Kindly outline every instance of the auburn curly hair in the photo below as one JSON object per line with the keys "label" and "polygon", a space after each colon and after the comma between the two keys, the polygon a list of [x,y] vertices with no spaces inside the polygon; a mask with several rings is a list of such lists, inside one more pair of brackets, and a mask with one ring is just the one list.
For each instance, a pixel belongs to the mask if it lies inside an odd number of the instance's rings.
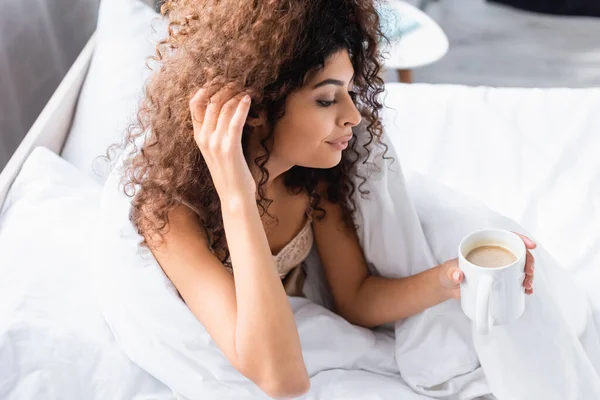
{"label": "auburn curly hair", "polygon": [[[151,57],[160,67],[148,81],[135,123],[130,126],[122,143],[111,146],[106,155],[109,161],[115,149],[132,146],[133,151],[124,159],[122,181],[126,195],[133,197],[131,219],[142,236],[161,239],[168,222],[168,213],[184,200],[203,212],[202,224],[212,235],[211,247],[223,262],[229,257],[219,199],[206,164],[194,138],[189,101],[200,87],[209,87],[209,97],[227,84],[236,92],[244,91],[251,95],[252,104],[242,137],[242,146],[248,162],[256,163],[262,174],[258,187],[259,198],[257,202],[262,214],[267,213],[270,202],[262,187],[269,177],[265,165],[269,158],[269,135],[260,142],[267,154],[255,160],[247,159],[248,138],[256,128],[251,122],[264,111],[271,126],[284,114],[287,95],[302,87],[308,74],[323,67],[327,58],[340,50],[347,49],[355,73],[354,79],[357,107],[362,117],[362,123],[353,129],[354,135],[339,164],[329,169],[318,169],[296,166],[286,172],[283,181],[290,192],[312,194],[317,218],[323,218],[326,212],[318,206],[323,194],[329,202],[341,204],[345,225],[354,227],[355,202],[352,197],[356,189],[353,179],[357,174],[357,162],[366,163],[374,145],[384,147],[383,158],[388,147],[380,140],[383,133],[378,111],[383,107],[377,99],[383,91],[383,81],[379,76],[381,68],[380,41],[386,39],[381,31],[374,0],[169,0],[162,5],[161,14],[169,19],[168,36],[157,44],[155,56]],[[363,196],[369,192],[360,189],[368,177],[362,177],[358,190]],[[326,187],[326,193],[317,193],[318,184]],[[358,151],[356,146],[362,146],[367,152]],[[140,245],[149,246],[146,239]]]}

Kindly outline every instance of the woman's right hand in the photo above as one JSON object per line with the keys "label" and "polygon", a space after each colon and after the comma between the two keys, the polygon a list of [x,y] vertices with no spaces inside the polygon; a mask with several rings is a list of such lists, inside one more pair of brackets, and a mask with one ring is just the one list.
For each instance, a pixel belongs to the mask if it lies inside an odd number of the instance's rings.
{"label": "woman's right hand", "polygon": [[464,278],[464,272],[460,270],[458,261],[458,257],[445,262],[439,266],[439,281],[443,290],[447,293],[449,298],[460,299],[460,285]]}
{"label": "woman's right hand", "polygon": [[241,140],[243,128],[250,108],[250,97],[243,92],[234,96],[230,89],[226,87],[208,99],[208,89],[200,88],[189,103],[193,124],[194,138],[203,156],[211,175],[217,192],[222,202],[235,200],[241,197],[246,198],[250,196],[254,202],[256,190],[256,183],[251,173],[243,153]]}

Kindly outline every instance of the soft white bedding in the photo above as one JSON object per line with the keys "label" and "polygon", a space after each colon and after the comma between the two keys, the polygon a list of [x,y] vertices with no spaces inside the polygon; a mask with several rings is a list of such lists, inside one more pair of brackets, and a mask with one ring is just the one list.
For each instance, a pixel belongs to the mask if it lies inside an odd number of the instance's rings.
{"label": "soft white bedding", "polygon": [[[101,199],[102,220],[97,232],[98,246],[94,256],[94,281],[101,312],[125,353],[132,360],[168,386],[179,396],[189,399],[212,398],[265,398],[261,391],[232,367],[216,346],[204,328],[185,305],[168,279],[147,249],[137,249],[141,238],[129,220],[130,200],[121,190],[118,165],[106,182]],[[394,345],[392,335],[381,332],[375,332],[352,325],[323,307],[302,298],[290,298],[301,340],[304,357],[310,376],[316,379],[311,393],[307,398],[328,398],[326,394],[321,397],[317,393],[330,393],[340,389],[328,386],[334,383],[317,377],[328,371],[338,370],[338,376],[343,376],[345,371],[353,371],[356,377],[361,370],[369,378],[376,374],[382,392],[374,392],[382,398],[396,398],[400,390],[415,399],[422,398],[403,385],[394,361]],[[318,287],[318,275],[309,273],[309,284]],[[311,260],[317,255],[313,249]],[[317,298],[323,293],[314,293]],[[365,396],[371,392],[362,392]]]}
{"label": "soft white bedding", "polygon": [[406,175],[417,172],[482,202],[492,209],[518,222],[542,243],[562,267],[574,271],[580,284],[588,289],[598,318],[600,307],[600,292],[596,288],[600,278],[600,156],[600,88],[584,89],[531,89],[468,87],[451,85],[411,85],[389,84],[386,103],[390,108],[383,113],[387,131],[399,154]]}
{"label": "soft white bedding", "polygon": [[[0,337],[1,367],[0,394],[2,398],[32,399],[51,392],[56,399],[73,398],[99,399],[108,398],[224,398],[261,397],[256,388],[229,367],[197,322],[176,296],[160,271],[148,259],[144,273],[128,263],[103,266],[122,268],[111,283],[89,279],[90,260],[98,249],[91,239],[98,216],[99,186],[47,150],[37,149],[26,163],[5,204],[0,220],[1,273],[4,277],[1,295],[3,329]],[[395,366],[394,343],[389,335],[352,326],[328,311],[304,299],[291,298],[313,384],[308,399],[352,398],[363,399],[429,398],[415,393],[406,385]],[[436,223],[446,224],[457,216],[472,217],[469,223],[481,223],[497,217],[474,206],[467,199],[414,175],[410,185],[419,212],[424,213],[421,222],[436,254],[453,251],[440,238]],[[115,342],[97,309],[91,293],[99,285],[112,307],[108,321],[120,345]],[[145,281],[160,284],[144,295],[139,292]],[[462,391],[477,390],[477,375]],[[188,325],[181,325],[180,316],[185,316]],[[129,254],[136,253],[129,239]],[[443,193],[443,199],[434,197],[431,193]],[[124,320],[114,324],[115,316]],[[150,375],[158,377],[169,389]],[[448,396],[444,398],[471,398]]]}
{"label": "soft white bedding", "polygon": [[132,362],[123,354],[98,310],[90,274],[91,256],[95,245],[93,239],[100,214],[99,204],[101,187],[57,155],[44,148],[37,148],[28,158],[12,188],[0,214],[0,398],[8,400],[54,399],[58,400],[83,399],[173,399],[171,391]]}
{"label": "soft white bedding", "polygon": [[[395,324],[393,336],[384,331],[372,332],[350,325],[324,308],[303,299],[291,299],[306,364],[314,386],[308,398],[328,389],[329,382],[316,379],[321,373],[333,370],[366,371],[386,376],[393,389],[382,381],[377,389],[357,390],[358,395],[376,395],[382,398],[397,398],[400,382],[406,395],[418,398],[417,393],[434,398],[467,399],[493,394],[502,399],[528,399],[537,397],[560,400],[567,398],[584,399],[600,397],[600,342],[586,295],[577,288],[573,278],[548,255],[540,242],[538,254],[536,295],[528,298],[524,317],[508,327],[498,327],[487,337],[476,337],[455,299]],[[101,205],[103,218],[98,234],[98,253],[95,258],[96,286],[102,313],[125,352],[131,359],[185,398],[262,396],[250,382],[234,371],[217,349],[205,330],[186,307],[148,250],[136,247],[141,238],[129,220],[130,199],[123,194],[118,166],[109,177],[103,190]],[[384,166],[385,174],[372,176],[368,183],[371,199],[356,198],[359,211],[359,238],[372,271],[386,276],[408,276],[455,257],[458,243],[466,233],[484,227],[500,227],[526,233],[519,225],[425,178],[412,174],[412,186],[418,215],[409,197],[394,150],[390,146],[390,155],[396,157],[396,164]],[[309,262],[308,287],[319,287],[319,262],[313,249]],[[316,290],[310,298],[318,303],[328,295]],[[204,383],[200,386],[195,384],[199,378]]]}
{"label": "soft white bedding", "polygon": [[[23,169],[0,213],[0,399],[99,399],[240,398],[262,394],[229,366],[179,299],[160,270],[147,259],[145,271],[133,269],[138,260],[131,244],[135,236],[120,237],[129,241],[120,275],[104,275],[110,286],[91,278],[90,271],[97,245],[92,239],[99,214],[107,222],[99,207],[104,176],[96,177],[90,168],[93,160],[130,119],[137,95],[129,89],[123,97],[97,89],[102,86],[90,81],[80,103],[65,155],[79,170],[44,150],[36,151]],[[455,245],[448,230],[456,220],[471,221],[453,233],[497,219],[495,215],[472,205],[474,199],[517,221],[564,267],[571,270],[592,299],[592,311],[600,317],[600,294],[595,288],[600,282],[600,112],[600,90],[525,90],[389,84],[386,103],[395,109],[384,112],[385,125],[407,176],[408,187],[434,259],[454,257]],[[323,308],[302,299],[292,299],[313,384],[308,399],[425,399],[410,389],[399,370],[392,335],[351,326]],[[111,87],[141,88],[145,66],[138,64],[148,50],[149,22],[155,15],[136,0],[103,0],[102,8],[111,10],[112,19],[99,20],[99,28],[113,34],[97,38],[105,43],[92,62],[98,64],[90,79],[116,79]],[[571,308],[570,323],[585,348],[597,346],[594,335],[586,331],[588,314],[584,306]],[[468,398],[468,393],[481,392],[480,377],[477,372],[453,387]],[[329,304],[315,273],[309,275],[310,297],[319,303]],[[560,299],[559,306],[565,308],[584,302],[575,295]],[[109,45],[120,35],[133,38],[116,47]],[[131,289],[148,282],[144,295]],[[100,309],[93,294],[99,289]],[[570,398],[588,400],[575,392]],[[465,195],[436,184],[444,183]],[[97,112],[100,119],[84,117]],[[176,325],[164,323],[171,317]],[[442,398],[462,398],[449,394]],[[108,325],[100,311],[108,316]]]}

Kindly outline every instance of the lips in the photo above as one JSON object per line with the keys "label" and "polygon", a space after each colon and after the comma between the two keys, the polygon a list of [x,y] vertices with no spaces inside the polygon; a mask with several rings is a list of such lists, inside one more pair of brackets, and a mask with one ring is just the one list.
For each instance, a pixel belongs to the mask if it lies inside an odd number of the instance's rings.
{"label": "lips", "polygon": [[332,144],[342,144],[346,143],[350,141],[352,137],[352,135],[347,135],[342,137],[341,137],[331,141],[327,141],[327,143]]}

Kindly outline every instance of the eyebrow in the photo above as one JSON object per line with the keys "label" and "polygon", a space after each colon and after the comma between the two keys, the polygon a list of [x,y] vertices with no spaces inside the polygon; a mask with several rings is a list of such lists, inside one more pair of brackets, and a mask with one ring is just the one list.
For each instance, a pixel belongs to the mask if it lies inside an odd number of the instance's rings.
{"label": "eyebrow", "polygon": [[[329,78],[331,79],[326,79],[320,82],[313,86],[313,90],[325,85],[331,84],[342,87],[344,86],[344,82],[340,80]],[[353,76],[350,82],[352,82],[354,78],[354,76]]]}

